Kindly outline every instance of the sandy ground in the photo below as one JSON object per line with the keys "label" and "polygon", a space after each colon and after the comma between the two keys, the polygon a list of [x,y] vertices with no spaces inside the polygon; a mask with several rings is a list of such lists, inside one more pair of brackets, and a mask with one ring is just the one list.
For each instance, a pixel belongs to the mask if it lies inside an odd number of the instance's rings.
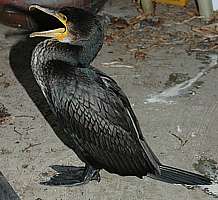
{"label": "sandy ground", "polygon": [[[204,200],[213,199],[214,197],[205,193],[199,189],[189,190],[182,186],[167,184],[147,178],[141,180],[134,177],[122,177],[110,174],[105,171],[101,171],[102,181],[98,183],[94,181],[86,185],[78,187],[51,187],[40,185],[40,181],[48,180],[46,179],[54,173],[48,166],[53,164],[76,165],[82,164],[73,152],[62,144],[55,135],[55,131],[60,131],[42,95],[33,78],[30,70],[29,61],[34,41],[25,41],[19,42],[13,38],[7,39],[3,36],[11,29],[0,24],[0,107],[7,115],[1,118],[0,125],[0,169],[17,192],[22,200],[112,200],[146,200],[175,200]],[[215,66],[198,80],[197,86],[187,89],[193,91],[180,97],[169,98],[174,103],[143,103],[150,94],[155,94],[169,87],[173,87],[178,80],[177,74],[183,80],[195,77],[202,69],[206,69],[209,65],[209,61],[196,59],[196,53],[187,54],[188,44],[183,43],[178,45],[157,45],[153,48],[142,49],[140,45],[143,41],[130,42],[128,48],[123,39],[108,38],[113,40],[110,44],[106,43],[93,64],[113,77],[127,94],[140,123],[144,135],[153,150],[163,163],[193,171],[197,169],[203,173],[207,170],[201,168],[198,164],[206,160],[212,168],[213,173],[217,173],[216,164],[218,160],[218,98],[217,94],[218,80],[218,72]],[[106,6],[105,13],[117,16],[121,15],[128,18],[137,14],[129,2],[114,1]],[[132,34],[144,38],[148,36],[146,32],[139,32],[137,27],[121,34],[127,35]],[[178,14],[174,7],[164,7],[166,14],[172,12],[172,16]],[[144,52],[138,58],[134,49],[140,49]],[[173,25],[166,31],[177,31]],[[118,30],[109,28],[108,35]],[[184,30],[186,26],[180,25],[177,29]],[[160,30],[151,28],[154,34]],[[174,20],[182,21],[178,17]],[[129,6],[133,10],[130,12]],[[111,63],[116,61],[120,63]]]}

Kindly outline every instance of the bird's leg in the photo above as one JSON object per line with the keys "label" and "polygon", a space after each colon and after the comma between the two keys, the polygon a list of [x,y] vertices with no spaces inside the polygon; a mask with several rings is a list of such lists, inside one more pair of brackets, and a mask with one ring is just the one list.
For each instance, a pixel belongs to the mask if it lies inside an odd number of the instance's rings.
{"label": "bird's leg", "polygon": [[99,182],[100,182],[101,178],[100,179],[100,175],[99,173],[100,169],[95,169],[91,166],[90,165],[86,167],[84,172],[83,174],[84,182],[87,183],[90,181],[95,180]]}
{"label": "bird's leg", "polygon": [[63,166],[62,166],[54,165],[50,167],[59,173],[50,178],[50,180],[45,182],[41,182],[41,184],[46,185],[54,186],[55,185],[76,186],[84,184],[86,184],[90,181],[95,180],[100,181],[100,178],[99,169],[96,169],[89,165],[87,165],[84,167]]}

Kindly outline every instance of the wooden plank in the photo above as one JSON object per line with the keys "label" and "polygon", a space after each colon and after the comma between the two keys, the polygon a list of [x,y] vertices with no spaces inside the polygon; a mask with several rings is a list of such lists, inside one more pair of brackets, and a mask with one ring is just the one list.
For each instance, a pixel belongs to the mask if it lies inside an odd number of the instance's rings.
{"label": "wooden plank", "polygon": [[1,172],[0,173],[0,200],[20,200],[19,196],[16,193],[8,182],[7,180]]}

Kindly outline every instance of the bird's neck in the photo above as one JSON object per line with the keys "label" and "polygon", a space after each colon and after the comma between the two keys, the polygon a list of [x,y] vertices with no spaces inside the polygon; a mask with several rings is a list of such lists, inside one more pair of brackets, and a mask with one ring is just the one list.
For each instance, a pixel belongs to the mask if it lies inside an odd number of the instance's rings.
{"label": "bird's neck", "polygon": [[102,47],[103,43],[103,36],[102,31],[98,31],[100,32],[96,32],[96,34],[92,34],[87,40],[82,40],[78,42],[78,45],[82,47],[81,48],[79,54],[79,62],[83,65],[89,65],[94,59],[97,55],[99,51]]}
{"label": "bird's neck", "polygon": [[33,52],[32,57],[32,66],[39,67],[45,67],[48,62],[52,60],[56,60],[60,61],[65,62],[75,67],[78,66],[89,66],[89,65],[94,59],[103,45],[103,34],[101,33],[96,33],[98,34],[93,34],[86,40],[81,40],[74,44],[62,43],[52,39],[48,39],[38,44]]}
{"label": "bird's neck", "polygon": [[[69,65],[73,68],[82,67],[89,67],[91,63],[101,48],[103,43],[103,35],[100,36],[93,34],[89,39],[78,42],[78,44],[72,45],[66,43],[62,43],[54,40],[48,39],[38,44],[34,50],[32,54],[31,66],[34,75],[37,81],[42,87],[45,86],[51,72],[55,66],[50,64],[52,61],[56,61],[65,63]],[[98,38],[98,41],[95,39]]]}

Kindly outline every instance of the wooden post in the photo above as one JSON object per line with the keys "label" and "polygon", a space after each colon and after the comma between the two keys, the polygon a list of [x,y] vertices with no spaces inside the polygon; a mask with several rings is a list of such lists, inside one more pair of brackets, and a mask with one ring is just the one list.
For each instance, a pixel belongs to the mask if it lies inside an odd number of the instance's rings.
{"label": "wooden post", "polygon": [[213,9],[212,0],[197,0],[199,8],[200,15],[205,17],[205,21],[209,21],[209,20],[213,13]]}
{"label": "wooden post", "polygon": [[150,15],[154,14],[154,6],[152,0],[140,0],[140,3],[143,10],[146,15]]}

